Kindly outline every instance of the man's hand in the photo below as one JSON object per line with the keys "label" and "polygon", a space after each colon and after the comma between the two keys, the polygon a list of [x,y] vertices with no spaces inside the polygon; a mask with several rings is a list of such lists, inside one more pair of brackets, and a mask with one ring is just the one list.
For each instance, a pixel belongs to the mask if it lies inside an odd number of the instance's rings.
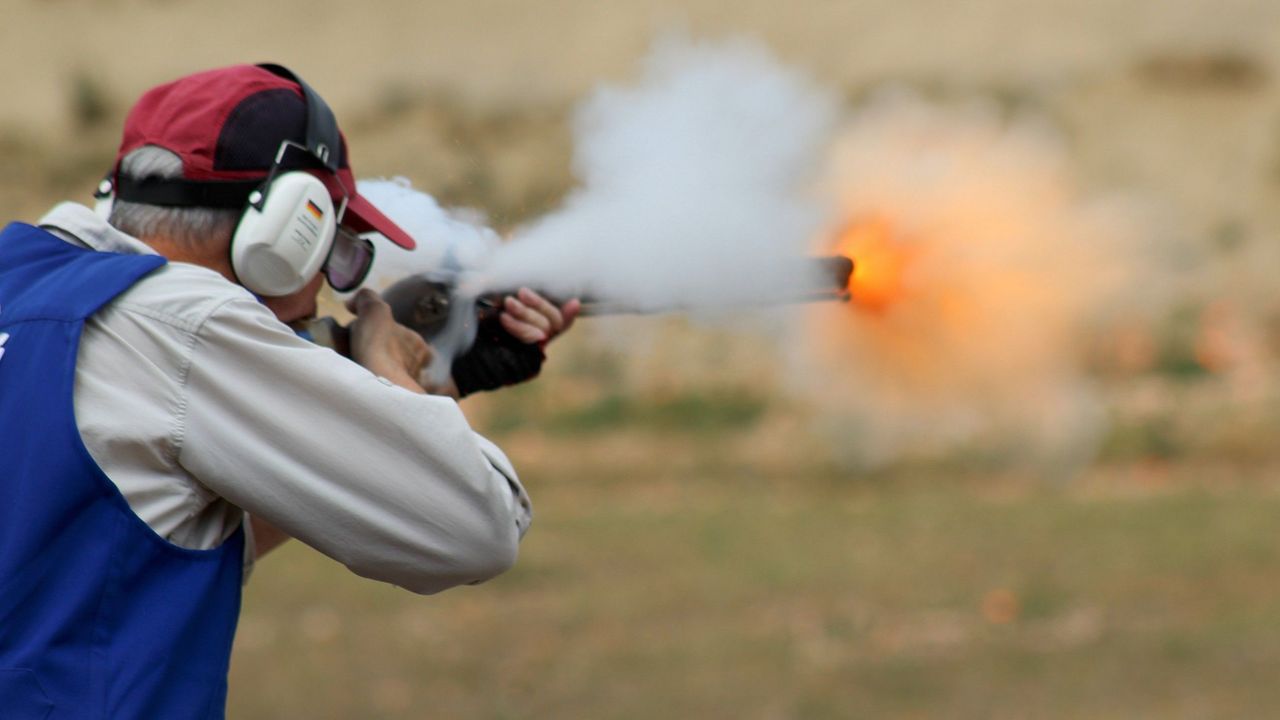
{"label": "man's hand", "polygon": [[499,318],[503,328],[515,338],[526,344],[538,343],[544,345],[570,328],[581,310],[580,300],[573,299],[558,307],[529,288],[521,288],[515,296],[507,296],[504,300],[503,311]]}
{"label": "man's hand", "polygon": [[575,299],[559,307],[527,288],[521,288],[517,295],[504,298],[503,310],[496,319],[490,319],[480,323],[474,345],[464,354],[455,359],[452,365],[452,376],[460,396],[526,381],[538,375],[545,357],[543,349],[547,343],[568,329],[581,310],[581,303]]}
{"label": "man's hand", "polygon": [[433,355],[431,348],[419,334],[395,322],[388,305],[373,290],[362,289],[348,301],[347,308],[358,317],[349,325],[351,357],[360,365],[402,387],[422,394],[429,391],[417,382],[421,372]]}

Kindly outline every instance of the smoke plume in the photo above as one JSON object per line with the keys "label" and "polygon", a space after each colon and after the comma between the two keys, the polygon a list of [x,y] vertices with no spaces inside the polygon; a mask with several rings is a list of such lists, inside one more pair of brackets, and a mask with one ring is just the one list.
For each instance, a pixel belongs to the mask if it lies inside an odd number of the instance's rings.
{"label": "smoke plume", "polygon": [[[599,89],[578,108],[574,121],[574,168],[579,184],[559,209],[521,229],[505,244],[471,218],[455,217],[403,182],[363,182],[360,190],[422,241],[417,253],[384,252],[379,273],[390,278],[441,266],[457,273],[464,291],[474,294],[531,286],[559,298],[586,296],[643,309],[724,309],[778,295],[815,282],[797,259],[812,251],[850,254],[856,260],[851,303],[805,307],[801,333],[780,342],[793,358],[791,384],[812,400],[844,457],[873,464],[970,445],[1013,447],[1063,468],[1088,458],[1104,427],[1102,407],[1085,369],[1090,340],[1126,311],[1150,304],[1164,280],[1139,254],[1140,225],[1121,203],[1085,196],[1074,185],[1067,152],[1056,134],[1030,119],[1009,119],[992,106],[942,107],[901,92],[883,95],[853,114],[837,132],[831,96],[748,41],[708,44],[670,36],[655,45],[634,84]],[[471,342],[458,322],[452,335],[438,343],[437,375],[447,372],[449,358]]]}
{"label": "smoke plume", "polygon": [[578,108],[574,123],[574,171],[581,184],[559,210],[520,231],[474,279],[477,290],[505,290],[529,284],[562,297],[585,296],[615,300],[641,308],[728,306],[808,284],[807,268],[797,264],[824,218],[807,191],[833,116],[833,104],[819,88],[778,62],[763,47],[746,41],[702,45],[674,35],[659,42],[645,59],[640,79],[632,85],[602,88]]}
{"label": "smoke plume", "polygon": [[[641,310],[730,308],[813,286],[814,267],[799,262],[826,218],[811,189],[835,108],[827,94],[798,73],[780,64],[763,46],[744,40],[705,45],[675,34],[659,40],[644,60],[640,77],[631,85],[600,88],[577,108],[574,119],[574,168],[579,184],[559,209],[516,232],[511,241],[495,247],[487,231],[447,216],[432,200],[401,183],[363,182],[360,190],[412,233],[420,230],[424,246],[446,247],[464,296],[533,287],[555,298],[588,297]],[[450,339],[438,341],[436,374],[447,370],[446,360],[471,342],[468,333],[454,326]],[[380,277],[393,275],[410,266],[395,262],[379,265]],[[426,270],[439,257],[411,257]]]}
{"label": "smoke plume", "polygon": [[364,284],[376,290],[384,290],[396,281],[411,275],[434,271],[459,272],[484,266],[501,243],[498,234],[485,225],[483,216],[471,210],[445,210],[429,195],[413,188],[406,178],[359,180],[358,191],[391,218],[417,241],[417,247],[409,252],[378,236],[373,236],[377,246],[374,266]]}

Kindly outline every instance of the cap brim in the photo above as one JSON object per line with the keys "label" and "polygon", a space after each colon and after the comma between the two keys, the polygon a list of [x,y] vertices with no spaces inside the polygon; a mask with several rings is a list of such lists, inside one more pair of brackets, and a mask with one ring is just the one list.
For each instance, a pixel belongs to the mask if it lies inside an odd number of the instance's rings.
{"label": "cap brim", "polygon": [[349,168],[341,168],[335,175],[314,173],[325,185],[336,203],[344,196],[349,198],[341,223],[357,233],[372,232],[379,232],[397,245],[407,250],[416,249],[416,243],[413,237],[400,227],[365,198],[356,192],[357,183]]}
{"label": "cap brim", "polygon": [[350,197],[343,219],[342,224],[359,233],[372,231],[380,233],[397,245],[408,250],[413,250],[416,246],[415,240],[405,231],[379,210],[364,197],[357,194]]}

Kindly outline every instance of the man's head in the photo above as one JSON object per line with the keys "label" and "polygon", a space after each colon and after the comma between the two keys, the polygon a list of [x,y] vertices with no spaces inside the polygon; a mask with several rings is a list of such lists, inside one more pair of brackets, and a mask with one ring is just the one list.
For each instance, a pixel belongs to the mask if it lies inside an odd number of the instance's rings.
{"label": "man's head", "polygon": [[175,251],[187,259],[223,270],[260,296],[284,296],[318,287],[318,273],[322,265],[335,285],[350,284],[370,249],[354,234],[376,230],[403,247],[413,248],[413,239],[357,193],[345,142],[327,105],[306,84],[282,67],[240,65],[194,74],[148,91],[130,111],[108,189],[113,195],[111,223],[126,232]]}

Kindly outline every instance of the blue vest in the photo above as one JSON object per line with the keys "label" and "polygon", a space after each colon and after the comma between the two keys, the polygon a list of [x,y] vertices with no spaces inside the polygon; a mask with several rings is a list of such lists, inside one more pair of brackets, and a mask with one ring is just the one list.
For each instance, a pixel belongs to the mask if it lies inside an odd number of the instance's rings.
{"label": "blue vest", "polygon": [[154,533],[129,507],[127,502],[87,452],[74,420],[73,391],[77,350],[85,319],[165,261],[159,256],[118,254],[83,250],[33,226],[14,223],[0,232],[0,449],[0,719],[67,720],[145,718],[221,718],[225,712],[226,678],[240,602],[243,528],[215,550],[198,551],[177,547]]}

